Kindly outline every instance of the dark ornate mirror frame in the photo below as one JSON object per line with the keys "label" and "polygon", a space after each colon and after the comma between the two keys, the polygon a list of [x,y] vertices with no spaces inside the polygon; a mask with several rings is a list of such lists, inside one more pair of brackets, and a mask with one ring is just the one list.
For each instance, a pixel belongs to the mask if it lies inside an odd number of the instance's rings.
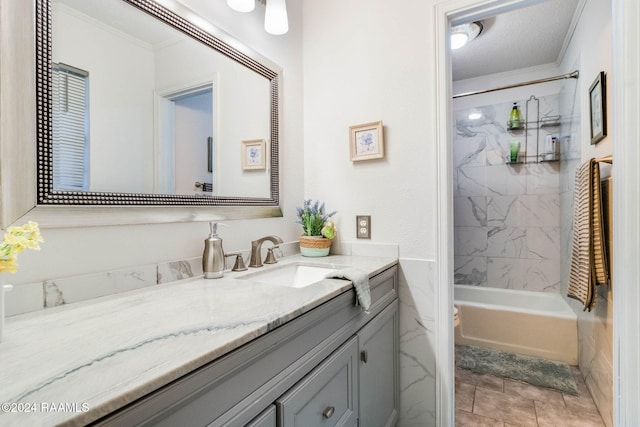
{"label": "dark ornate mirror frame", "polygon": [[37,129],[37,205],[49,205],[152,206],[279,206],[279,152],[278,148],[279,136],[278,90],[279,74],[261,63],[200,28],[168,9],[150,0],[123,0],[187,35],[243,65],[269,80],[271,95],[270,118],[270,198],[202,196],[131,193],[85,192],[57,191],[53,189],[52,146],[52,92],[51,58],[52,44],[51,25],[52,21],[50,0],[36,0],[36,57]]}

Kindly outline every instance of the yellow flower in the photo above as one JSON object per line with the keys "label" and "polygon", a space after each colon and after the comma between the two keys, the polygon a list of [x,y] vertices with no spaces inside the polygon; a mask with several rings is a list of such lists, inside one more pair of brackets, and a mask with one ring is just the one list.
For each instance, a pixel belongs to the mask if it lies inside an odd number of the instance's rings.
{"label": "yellow flower", "polygon": [[0,246],[0,272],[7,271],[15,273],[17,269],[17,255],[21,252],[26,249],[40,250],[39,243],[44,241],[40,233],[37,223],[31,221],[21,226],[13,226],[8,228],[5,234],[3,242]]}
{"label": "yellow flower", "polygon": [[9,272],[14,273],[17,271],[17,259],[15,258],[8,258],[4,259],[0,259],[0,272],[4,272],[5,271]]}

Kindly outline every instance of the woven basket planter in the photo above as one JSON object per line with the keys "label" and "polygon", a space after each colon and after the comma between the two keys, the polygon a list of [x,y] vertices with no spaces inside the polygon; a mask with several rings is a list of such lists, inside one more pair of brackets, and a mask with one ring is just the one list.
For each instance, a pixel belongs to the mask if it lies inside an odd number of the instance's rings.
{"label": "woven basket planter", "polygon": [[311,257],[315,257],[328,256],[332,242],[332,239],[328,239],[324,237],[320,236],[300,236],[300,249],[301,255]]}

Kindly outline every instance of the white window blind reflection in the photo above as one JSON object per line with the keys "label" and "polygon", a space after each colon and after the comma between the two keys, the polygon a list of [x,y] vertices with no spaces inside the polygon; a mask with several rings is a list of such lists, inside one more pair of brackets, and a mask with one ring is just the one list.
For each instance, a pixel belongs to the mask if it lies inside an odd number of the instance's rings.
{"label": "white window blind reflection", "polygon": [[89,191],[89,157],[88,148],[89,140],[88,82],[89,76],[88,72],[63,64],[53,64],[52,77],[52,101],[53,127],[52,132],[53,172],[53,189],[60,191]]}

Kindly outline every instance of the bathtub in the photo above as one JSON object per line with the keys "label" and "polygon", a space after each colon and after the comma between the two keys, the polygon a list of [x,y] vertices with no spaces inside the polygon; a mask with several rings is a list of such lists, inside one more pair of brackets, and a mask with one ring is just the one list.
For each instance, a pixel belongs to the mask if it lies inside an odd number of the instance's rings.
{"label": "bathtub", "polygon": [[454,303],[458,308],[460,323],[455,332],[455,342],[459,345],[470,345],[490,348],[511,353],[534,356],[565,362],[577,366],[578,343],[577,330],[577,316],[561,295],[557,294],[462,285],[454,285]]}

